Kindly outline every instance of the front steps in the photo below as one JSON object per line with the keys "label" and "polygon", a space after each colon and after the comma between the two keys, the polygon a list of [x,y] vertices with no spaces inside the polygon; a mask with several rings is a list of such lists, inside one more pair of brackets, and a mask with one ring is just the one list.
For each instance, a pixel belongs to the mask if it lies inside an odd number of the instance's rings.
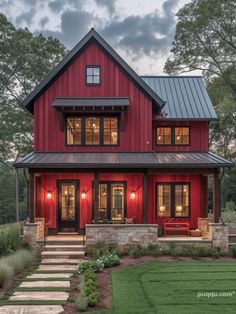
{"label": "front steps", "polygon": [[83,259],[85,254],[84,249],[83,237],[77,235],[71,234],[65,233],[67,234],[60,234],[56,236],[48,236],[46,240],[43,252],[41,254],[44,263],[47,263],[46,260],[50,260],[50,264],[53,264],[53,260],[55,260],[55,263],[58,264],[58,260],[60,260],[66,263],[67,263],[66,260],[72,259],[75,261],[79,262],[79,260]]}

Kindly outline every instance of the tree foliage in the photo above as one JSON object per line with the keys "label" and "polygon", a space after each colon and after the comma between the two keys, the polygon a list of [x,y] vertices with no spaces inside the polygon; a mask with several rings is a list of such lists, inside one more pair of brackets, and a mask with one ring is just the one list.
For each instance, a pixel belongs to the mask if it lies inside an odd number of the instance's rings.
{"label": "tree foliage", "polygon": [[195,70],[202,70],[205,77],[209,78],[213,76],[221,77],[225,83],[231,90],[235,97],[236,93],[236,77],[235,73],[236,57],[236,4],[235,0],[193,0],[192,2],[185,5],[177,14],[178,19],[173,46],[171,50],[172,56],[167,59],[164,70],[168,73],[172,73],[189,72]]}
{"label": "tree foliage", "polygon": [[57,39],[50,37],[45,37],[41,34],[35,36],[27,29],[17,28],[7,20],[6,16],[0,13],[0,161],[4,161],[8,159],[14,159],[32,150],[33,141],[32,122],[32,118],[30,114],[24,111],[22,106],[23,100],[40,81],[62,58],[66,54],[66,49]]}

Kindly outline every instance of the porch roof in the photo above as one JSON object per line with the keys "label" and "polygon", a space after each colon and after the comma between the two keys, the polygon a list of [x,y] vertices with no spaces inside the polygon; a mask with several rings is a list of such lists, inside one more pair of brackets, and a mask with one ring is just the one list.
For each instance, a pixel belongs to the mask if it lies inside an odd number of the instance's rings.
{"label": "porch roof", "polygon": [[168,152],[164,153],[154,152],[123,152],[113,153],[102,152],[97,153],[85,152],[68,152],[64,153],[58,152],[32,152],[14,164],[14,167],[19,168],[96,168],[150,168],[194,168],[192,169],[208,168],[231,167],[232,163],[214,154],[210,153]]}

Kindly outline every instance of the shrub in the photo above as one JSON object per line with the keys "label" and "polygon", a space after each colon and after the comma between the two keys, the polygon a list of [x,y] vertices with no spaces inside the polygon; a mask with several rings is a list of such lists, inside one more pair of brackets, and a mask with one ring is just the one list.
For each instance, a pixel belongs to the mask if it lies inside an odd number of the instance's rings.
{"label": "shrub", "polygon": [[79,263],[78,268],[78,274],[80,274],[84,272],[85,270],[90,269],[94,271],[95,272],[99,272],[103,271],[104,267],[103,263],[99,260],[94,261],[86,260],[87,261],[83,261]]}
{"label": "shrub", "polygon": [[160,248],[156,245],[150,244],[149,244],[146,249],[146,254],[152,256],[157,257],[155,256],[160,256],[161,254]]}
{"label": "shrub", "polygon": [[88,305],[92,307],[93,307],[94,305],[95,307],[98,302],[99,296],[98,292],[94,291],[95,292],[90,293],[87,298],[88,300]]}
{"label": "shrub", "polygon": [[86,296],[82,294],[80,294],[76,297],[75,302],[79,310],[80,311],[82,312],[86,310],[88,306],[88,300]]}
{"label": "shrub", "polygon": [[233,247],[232,247],[230,251],[230,255],[234,258],[236,258],[236,246],[235,246]]}
{"label": "shrub", "polygon": [[12,224],[10,225],[9,225],[0,229],[0,255],[3,256],[11,253],[17,250],[22,244],[21,229],[21,225],[19,224]]}
{"label": "shrub", "polygon": [[2,258],[3,262],[4,261],[13,268],[14,272],[17,272],[21,270],[27,265],[31,263],[33,259],[33,256],[31,252],[30,251],[21,249],[22,250],[19,250],[13,254],[10,255]]}
{"label": "shrub", "polygon": [[94,245],[87,248],[86,253],[94,258],[98,259],[99,258],[103,255],[110,254],[108,253],[116,254],[119,252],[117,244],[106,244],[106,243],[102,241],[99,241],[94,244]]}
{"label": "shrub", "polygon": [[13,253],[8,256],[0,258],[0,286],[4,285],[4,281],[13,276],[13,275],[21,270],[31,263],[33,259],[33,255],[30,251],[26,250],[20,250]]}
{"label": "shrub", "polygon": [[96,280],[96,276],[95,272],[91,269],[88,269],[84,271],[83,276],[84,274],[84,278],[87,282],[90,278],[91,279],[94,281]]}
{"label": "shrub", "polygon": [[129,256],[133,257],[134,258],[138,258],[144,255],[145,255],[145,250],[142,246],[138,245],[137,245],[133,247],[132,247],[129,252]]}
{"label": "shrub", "polygon": [[2,287],[5,281],[9,278],[13,276],[14,272],[13,268],[9,265],[4,262],[0,261],[0,287]]}
{"label": "shrub", "polygon": [[108,254],[102,255],[98,260],[102,262],[105,268],[110,267],[112,267],[120,264],[121,262],[119,256],[115,254],[110,253]]}

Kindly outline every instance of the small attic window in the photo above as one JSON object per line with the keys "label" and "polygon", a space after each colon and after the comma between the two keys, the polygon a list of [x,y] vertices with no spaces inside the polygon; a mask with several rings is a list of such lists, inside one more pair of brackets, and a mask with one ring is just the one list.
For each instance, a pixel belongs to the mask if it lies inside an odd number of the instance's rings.
{"label": "small attic window", "polygon": [[101,81],[100,74],[101,74],[100,67],[100,66],[95,65],[97,66],[90,65],[92,66],[86,66],[86,84],[89,85],[99,85]]}

